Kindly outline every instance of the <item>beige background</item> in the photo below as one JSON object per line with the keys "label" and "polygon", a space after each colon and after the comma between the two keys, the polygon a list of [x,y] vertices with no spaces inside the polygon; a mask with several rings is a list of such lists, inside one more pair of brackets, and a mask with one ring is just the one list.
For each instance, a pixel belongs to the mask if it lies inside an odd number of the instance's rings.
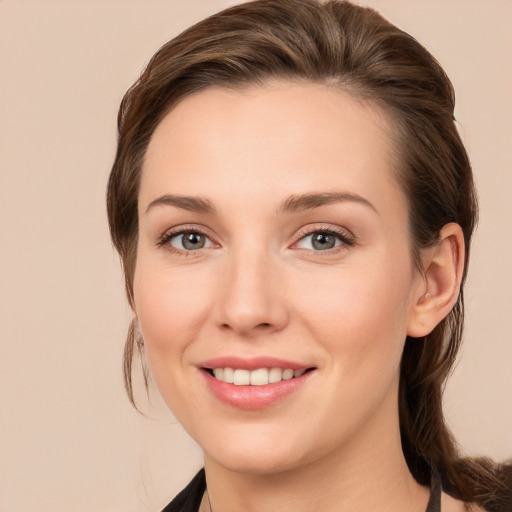
{"label": "beige background", "polygon": [[[132,411],[123,391],[120,365],[125,328],[130,316],[126,308],[118,261],[109,243],[104,204],[104,189],[115,148],[115,116],[123,93],[158,46],[193,22],[232,3],[226,0],[87,0],[0,0],[0,304],[0,512],[59,511],[133,512],[158,510],[183,486],[200,464],[200,453],[158,401],[154,392],[150,420]],[[458,94],[457,115],[473,161],[480,192],[482,211],[467,294],[468,326],[463,357],[446,393],[446,414],[466,453],[489,454],[500,459],[512,456],[512,271],[512,200],[511,144],[512,103],[509,91],[512,83],[512,2],[508,0],[434,0],[427,2],[367,0],[397,24],[413,34],[437,56],[453,80]]]}

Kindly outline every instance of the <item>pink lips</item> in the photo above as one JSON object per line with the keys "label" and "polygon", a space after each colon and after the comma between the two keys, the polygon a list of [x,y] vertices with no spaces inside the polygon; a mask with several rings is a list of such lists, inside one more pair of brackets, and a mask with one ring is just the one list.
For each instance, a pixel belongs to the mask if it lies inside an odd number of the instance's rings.
{"label": "pink lips", "polygon": [[296,362],[270,357],[259,357],[247,359],[236,357],[221,357],[205,361],[200,364],[202,374],[209,390],[219,399],[230,406],[242,409],[251,410],[264,408],[276,403],[299,390],[315,372],[307,372],[299,377],[259,386],[241,385],[230,384],[217,379],[205,369],[224,368],[242,369],[251,371],[261,368],[277,368],[299,370],[304,370],[311,367]]}
{"label": "pink lips", "polygon": [[225,367],[253,370],[260,368],[269,368],[278,367],[283,369],[288,368],[295,370],[305,369],[309,366],[294,362],[278,358],[262,356],[253,358],[230,357],[221,357],[205,361],[199,365],[202,367],[211,369],[218,368],[227,368]]}

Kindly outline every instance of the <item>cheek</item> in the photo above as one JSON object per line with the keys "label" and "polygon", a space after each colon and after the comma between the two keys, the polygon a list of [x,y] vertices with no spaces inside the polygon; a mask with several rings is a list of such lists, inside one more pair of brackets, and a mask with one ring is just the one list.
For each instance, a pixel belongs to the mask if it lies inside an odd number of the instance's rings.
{"label": "cheek", "polygon": [[332,356],[332,365],[342,368],[342,373],[351,375],[365,367],[372,371],[394,372],[398,367],[406,336],[411,290],[411,275],[408,271],[408,261],[396,262],[384,259],[373,265],[365,265],[358,268],[350,267],[341,267],[334,272],[331,270],[323,275],[318,272],[302,280],[300,289],[294,294],[301,299],[296,303],[301,312],[300,316]]}
{"label": "cheek", "polygon": [[208,309],[207,304],[208,300],[204,293],[204,289],[198,289],[198,281],[192,282],[186,278],[186,274],[178,272],[170,272],[168,268],[160,268],[148,265],[142,260],[137,267],[134,280],[134,289],[135,307],[145,345],[146,358],[152,375],[158,386],[160,376],[164,378],[171,373],[166,370],[174,366],[178,368],[183,359],[186,349],[196,336],[198,328],[203,322]]}

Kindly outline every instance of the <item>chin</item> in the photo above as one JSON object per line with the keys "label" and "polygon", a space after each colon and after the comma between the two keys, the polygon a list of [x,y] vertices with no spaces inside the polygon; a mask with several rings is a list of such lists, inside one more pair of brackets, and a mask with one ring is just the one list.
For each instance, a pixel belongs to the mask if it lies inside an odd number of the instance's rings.
{"label": "chin", "polygon": [[309,462],[307,454],[303,452],[304,443],[296,439],[290,439],[290,435],[266,435],[261,433],[257,435],[233,436],[226,434],[225,441],[202,443],[206,461],[209,459],[229,470],[240,474],[265,475],[284,473]]}
{"label": "chin", "polygon": [[231,454],[226,453],[218,454],[217,453],[209,455],[211,459],[228,470],[236,473],[250,475],[273,475],[289,471],[300,465],[300,462],[295,459],[279,454],[265,454],[253,452],[252,453],[246,452],[244,453],[239,452]]}

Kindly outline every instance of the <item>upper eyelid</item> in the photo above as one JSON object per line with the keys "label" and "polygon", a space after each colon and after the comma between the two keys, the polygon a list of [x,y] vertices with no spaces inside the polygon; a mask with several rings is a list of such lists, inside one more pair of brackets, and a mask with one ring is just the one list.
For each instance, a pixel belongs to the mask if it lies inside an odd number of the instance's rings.
{"label": "upper eyelid", "polygon": [[294,237],[296,241],[313,234],[319,232],[331,233],[351,240],[355,239],[355,235],[348,229],[343,227],[330,224],[317,223],[305,226],[299,229]]}
{"label": "upper eyelid", "polygon": [[183,224],[166,229],[160,236],[163,237],[169,235],[178,235],[187,232],[197,232],[205,235],[209,237],[214,237],[209,229],[204,226],[195,224]]}

